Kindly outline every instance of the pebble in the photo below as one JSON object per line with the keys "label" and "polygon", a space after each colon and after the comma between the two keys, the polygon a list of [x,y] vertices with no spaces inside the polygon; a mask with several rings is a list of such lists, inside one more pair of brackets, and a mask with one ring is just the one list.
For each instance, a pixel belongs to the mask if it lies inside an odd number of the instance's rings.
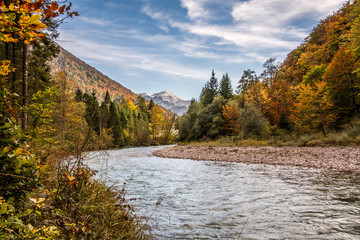
{"label": "pebble", "polygon": [[198,160],[219,161],[240,162],[244,163],[297,166],[313,168],[330,169],[340,171],[360,172],[360,147],[275,147],[271,146],[261,147],[227,147],[221,146],[217,147],[197,146],[176,146],[158,150],[153,153],[155,156],[169,158],[180,158]]}

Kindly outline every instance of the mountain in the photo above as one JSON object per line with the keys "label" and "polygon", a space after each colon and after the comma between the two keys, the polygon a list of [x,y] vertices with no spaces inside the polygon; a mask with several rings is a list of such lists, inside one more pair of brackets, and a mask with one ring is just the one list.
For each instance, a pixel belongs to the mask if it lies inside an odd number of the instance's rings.
{"label": "mountain", "polygon": [[119,102],[123,99],[126,98],[136,99],[137,95],[117,82],[111,79],[96,69],[73,55],[61,47],[59,46],[61,50],[57,58],[54,59],[49,63],[53,73],[55,73],[61,70],[65,69],[66,73],[76,82],[76,87],[80,89],[84,92],[91,93],[94,91],[99,100],[101,101],[104,99],[106,91],[108,90],[110,94],[112,100],[115,100]]}
{"label": "mountain", "polygon": [[179,115],[183,115],[187,111],[189,106],[190,106],[191,101],[183,100],[168,91],[161,91],[163,92],[156,93],[150,96],[145,93],[139,94],[143,97],[148,100],[153,100],[153,102],[157,104],[166,109],[168,109],[175,113]]}

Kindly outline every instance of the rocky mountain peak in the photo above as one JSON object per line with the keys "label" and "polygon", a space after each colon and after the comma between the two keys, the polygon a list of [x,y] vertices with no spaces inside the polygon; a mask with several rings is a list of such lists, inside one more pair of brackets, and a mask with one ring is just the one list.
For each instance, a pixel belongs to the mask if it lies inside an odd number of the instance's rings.
{"label": "rocky mountain peak", "polygon": [[148,94],[144,93],[138,94],[140,95],[145,98],[145,99],[150,100],[152,99],[155,103],[165,108],[170,110],[178,115],[181,115],[185,113],[190,105],[191,101],[184,100],[176,96],[172,93],[168,91],[161,91],[163,92],[155,93],[150,96]]}

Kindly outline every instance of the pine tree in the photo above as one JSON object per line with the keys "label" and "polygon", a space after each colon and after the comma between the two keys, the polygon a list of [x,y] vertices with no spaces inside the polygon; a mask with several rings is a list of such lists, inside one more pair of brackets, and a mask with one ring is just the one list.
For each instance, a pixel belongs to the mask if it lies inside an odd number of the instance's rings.
{"label": "pine tree", "polygon": [[119,113],[117,104],[115,102],[111,102],[109,108],[109,116],[107,124],[108,128],[111,130],[113,139],[113,145],[117,147],[123,146],[125,144],[124,143],[120,121]]}
{"label": "pine tree", "polygon": [[147,112],[147,108],[145,98],[139,95],[137,98],[137,105],[138,109],[142,112]]}
{"label": "pine tree", "polygon": [[110,104],[111,100],[110,94],[109,93],[107,89],[104,100],[105,105],[106,104]]}
{"label": "pine tree", "polygon": [[90,95],[86,93],[84,95],[86,106],[85,118],[87,122],[96,132],[96,133],[100,134],[99,117],[99,105],[95,94],[94,92]]}
{"label": "pine tree", "polygon": [[75,92],[75,100],[78,102],[80,102],[84,100],[83,97],[83,93],[78,87],[77,90]]}
{"label": "pine tree", "polygon": [[202,90],[200,97],[201,100],[200,100],[203,105],[206,106],[212,103],[212,102],[217,95],[218,93],[218,87],[219,89],[217,78],[215,78],[215,73],[213,69],[212,71],[212,75],[209,81],[207,82]]}
{"label": "pine tree", "polygon": [[227,73],[222,77],[222,78],[220,82],[220,87],[219,94],[226,100],[227,100],[231,99],[233,95],[233,91],[230,79]]}

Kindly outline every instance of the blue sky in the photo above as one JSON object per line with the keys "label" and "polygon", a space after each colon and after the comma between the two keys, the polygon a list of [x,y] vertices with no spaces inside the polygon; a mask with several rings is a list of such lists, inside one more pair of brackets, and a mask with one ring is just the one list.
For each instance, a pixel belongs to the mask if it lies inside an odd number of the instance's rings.
{"label": "blue sky", "polygon": [[238,81],[246,69],[255,70],[259,75],[262,71],[262,65],[267,58],[276,57],[280,63],[291,50],[298,46],[317,24],[322,19],[339,9],[346,2],[342,0],[155,0],[120,0],[116,1],[104,0],[71,0],[74,9],[81,15],[69,20],[60,27],[60,36],[57,42],[67,50],[121,84],[136,93],[145,92],[149,94],[167,90],[184,99],[198,98],[202,88],[211,75],[211,71],[214,69],[219,81],[224,73],[228,73],[235,89]]}

